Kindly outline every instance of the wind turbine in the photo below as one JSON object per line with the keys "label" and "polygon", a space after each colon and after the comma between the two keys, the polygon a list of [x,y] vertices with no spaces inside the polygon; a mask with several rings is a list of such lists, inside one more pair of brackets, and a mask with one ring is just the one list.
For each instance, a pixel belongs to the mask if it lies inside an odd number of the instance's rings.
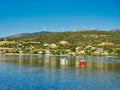
{"label": "wind turbine", "polygon": [[62,29],[62,32],[66,31],[65,30],[64,26]]}
{"label": "wind turbine", "polygon": [[52,28],[52,32],[54,33],[55,32],[55,28]]}
{"label": "wind turbine", "polygon": [[76,26],[73,26],[73,32],[76,32]]}
{"label": "wind turbine", "polygon": [[83,30],[86,30],[86,26],[85,27],[84,25]]}
{"label": "wind turbine", "polygon": [[45,27],[44,25],[42,31],[47,31],[46,25]]}

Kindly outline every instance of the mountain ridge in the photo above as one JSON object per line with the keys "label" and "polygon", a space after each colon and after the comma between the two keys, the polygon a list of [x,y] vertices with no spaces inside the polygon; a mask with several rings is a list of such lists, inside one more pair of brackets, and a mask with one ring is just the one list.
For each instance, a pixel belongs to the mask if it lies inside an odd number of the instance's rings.
{"label": "mountain ridge", "polygon": [[52,33],[53,32],[45,31],[40,31],[42,32],[38,32],[28,33],[23,33],[12,35],[5,37],[2,38],[15,38],[23,36],[35,35],[40,34]]}
{"label": "mountain ridge", "polygon": [[[29,33],[23,33],[12,35],[5,37],[1,37],[4,38],[8,38],[6,39],[11,38],[16,38],[26,36],[32,36],[30,35],[34,36],[33,35],[46,34],[59,33],[64,33],[62,32],[57,32],[45,31],[41,31],[39,32],[35,32],[31,33],[27,32]],[[89,32],[90,31],[96,31],[94,32],[98,31],[111,32],[113,32],[120,31],[120,29],[115,29],[107,31],[101,30],[85,30],[71,31],[65,31],[68,32],[81,32],[85,31]]]}

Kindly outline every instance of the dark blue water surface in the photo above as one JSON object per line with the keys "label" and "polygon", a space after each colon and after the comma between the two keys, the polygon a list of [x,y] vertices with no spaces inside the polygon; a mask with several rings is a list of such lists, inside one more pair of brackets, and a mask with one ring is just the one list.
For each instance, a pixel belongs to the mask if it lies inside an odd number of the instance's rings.
{"label": "dark blue water surface", "polygon": [[15,56],[9,55],[10,56],[5,55],[1,55],[0,62],[0,90],[120,90],[120,58],[118,57],[88,57],[84,59],[88,61],[87,62],[86,66],[80,66],[79,62],[83,58],[79,57],[65,57],[67,58],[69,59],[67,63],[61,63],[60,60],[61,58],[65,58],[64,57],[56,56],[28,56],[30,55],[23,56],[13,55]]}

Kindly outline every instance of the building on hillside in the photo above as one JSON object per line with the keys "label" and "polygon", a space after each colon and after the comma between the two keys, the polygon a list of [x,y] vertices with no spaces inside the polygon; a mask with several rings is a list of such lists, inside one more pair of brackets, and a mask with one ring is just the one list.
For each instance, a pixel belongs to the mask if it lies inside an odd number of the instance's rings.
{"label": "building on hillside", "polygon": [[110,45],[114,45],[114,43],[108,42],[103,42],[97,45],[99,46]]}
{"label": "building on hillside", "polygon": [[67,41],[60,41],[60,44],[63,45],[69,45],[71,44]]}
{"label": "building on hillside", "polygon": [[47,53],[44,55],[50,55],[51,52],[48,50],[44,52]]}
{"label": "building on hillside", "polygon": [[50,45],[49,44],[45,44],[42,46],[46,47]]}
{"label": "building on hillside", "polygon": [[93,48],[91,47],[93,46],[89,45],[85,47],[87,48],[85,49],[88,49]]}
{"label": "building on hillside", "polygon": [[50,48],[52,49],[56,49],[57,47],[57,45],[55,44],[50,44]]}
{"label": "building on hillside", "polygon": [[80,49],[80,47],[77,47],[75,48],[76,50],[77,53]]}
{"label": "building on hillside", "polygon": [[102,48],[97,48],[97,51],[96,49],[95,54],[99,54],[104,52],[104,49]]}
{"label": "building on hillside", "polygon": [[82,54],[82,55],[86,53],[84,52],[86,51],[82,50],[78,52],[75,52],[80,55]]}

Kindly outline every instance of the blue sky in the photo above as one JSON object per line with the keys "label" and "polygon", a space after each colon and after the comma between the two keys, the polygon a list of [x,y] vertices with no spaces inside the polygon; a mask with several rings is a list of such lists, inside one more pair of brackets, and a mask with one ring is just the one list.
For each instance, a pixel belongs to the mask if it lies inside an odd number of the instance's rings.
{"label": "blue sky", "polygon": [[91,29],[96,29],[107,30],[116,29],[120,28],[120,0],[0,0],[0,37],[3,37],[11,35],[16,34],[27,32],[39,32],[44,30],[47,31],[68,31],[72,30]]}

